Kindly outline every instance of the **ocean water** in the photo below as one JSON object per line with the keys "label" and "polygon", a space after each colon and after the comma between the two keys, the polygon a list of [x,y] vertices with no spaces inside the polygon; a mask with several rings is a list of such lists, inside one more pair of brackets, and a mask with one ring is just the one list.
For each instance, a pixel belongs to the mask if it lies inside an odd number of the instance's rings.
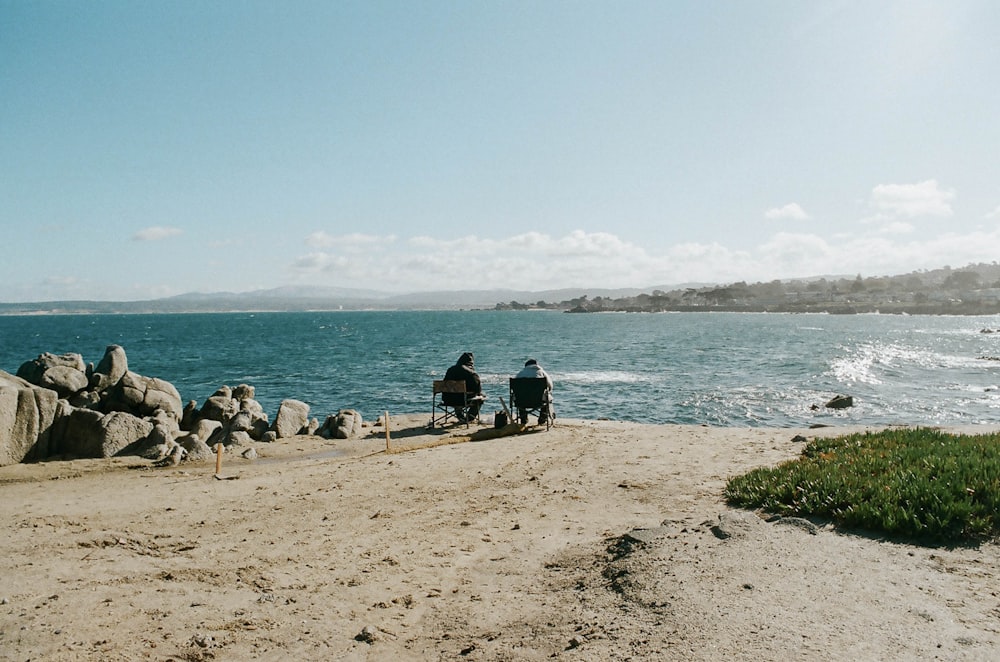
{"label": "ocean water", "polygon": [[[184,400],[202,402],[221,385],[253,384],[258,400],[272,419],[281,400],[292,397],[308,403],[319,419],[342,408],[355,408],[368,420],[383,413],[430,413],[432,384],[463,351],[472,351],[488,397],[484,413],[500,409],[499,397],[507,398],[507,379],[533,356],[554,376],[557,415],[572,418],[604,418],[642,422],[777,427],[817,424],[963,424],[1000,422],[1000,360],[1000,333],[982,333],[982,329],[1000,329],[1000,316],[978,317],[708,313],[638,314],[567,314],[549,311],[336,312],[133,315],[0,316],[0,369],[15,374],[20,364],[45,352],[75,352],[96,365],[110,343],[125,347],[131,371],[173,382]],[[854,396],[854,408],[830,411],[822,405],[837,393]]]}

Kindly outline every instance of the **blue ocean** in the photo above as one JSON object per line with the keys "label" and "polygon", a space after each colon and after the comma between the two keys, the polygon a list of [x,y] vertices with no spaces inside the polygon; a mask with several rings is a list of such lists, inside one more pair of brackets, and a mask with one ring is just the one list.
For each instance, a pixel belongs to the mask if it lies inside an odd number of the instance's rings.
{"label": "blue ocean", "polygon": [[[507,380],[532,356],[554,376],[557,414],[561,417],[722,426],[784,427],[817,424],[942,424],[1000,423],[1000,333],[983,333],[1000,329],[1000,317],[709,313],[637,314],[568,314],[550,311],[406,311],[133,315],[45,315],[0,317],[0,369],[15,374],[20,364],[44,352],[77,353],[96,365],[110,343],[125,347],[131,371],[172,382],[184,400],[202,402],[221,385],[251,384],[270,418],[285,397],[306,401],[317,418],[351,407],[370,420],[383,413],[429,413],[432,383],[465,351],[472,351],[488,397],[484,412],[493,413],[507,396]],[[853,396],[855,406],[841,411],[822,406],[837,394]]]}

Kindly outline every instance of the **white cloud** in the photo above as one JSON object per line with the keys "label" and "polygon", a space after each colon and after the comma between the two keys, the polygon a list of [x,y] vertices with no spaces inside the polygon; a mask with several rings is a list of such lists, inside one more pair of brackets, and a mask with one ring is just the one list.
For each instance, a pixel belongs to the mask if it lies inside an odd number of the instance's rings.
{"label": "white cloud", "polygon": [[350,233],[342,235],[332,235],[324,231],[316,231],[308,235],[305,240],[306,245],[316,248],[336,248],[344,250],[358,249],[381,243],[392,243],[397,238],[393,235],[382,237],[360,233]]}
{"label": "white cloud", "polygon": [[157,241],[182,234],[182,230],[175,227],[154,226],[142,229],[135,233],[131,238],[135,241]]}
{"label": "white cloud", "polygon": [[996,218],[1000,218],[1000,206],[999,206],[991,212],[985,215],[984,218],[989,219]]}
{"label": "white cloud", "polygon": [[871,206],[880,212],[892,217],[946,216],[952,215],[951,201],[955,196],[955,189],[941,189],[937,181],[932,179],[915,184],[885,184],[874,186],[871,197]]}
{"label": "white cloud", "polygon": [[764,213],[764,217],[770,220],[806,220],[810,217],[799,204],[792,202],[780,207],[773,208],[768,210]]}
{"label": "white cloud", "polygon": [[609,233],[574,232],[557,237],[535,232],[497,239],[470,236],[446,240],[421,236],[398,242],[371,236],[367,240],[380,246],[379,250],[352,252],[317,251],[299,257],[289,268],[293,278],[312,283],[399,291],[464,290],[499,288],[538,290],[567,287],[651,287],[692,282],[725,283],[743,280],[750,282],[821,275],[881,275],[906,273],[917,269],[993,261],[1000,252],[1000,228],[967,234],[915,235],[908,223],[899,222],[865,232],[824,236],[807,233],[778,232],[749,250],[736,250],[717,242],[679,244],[657,252]]}

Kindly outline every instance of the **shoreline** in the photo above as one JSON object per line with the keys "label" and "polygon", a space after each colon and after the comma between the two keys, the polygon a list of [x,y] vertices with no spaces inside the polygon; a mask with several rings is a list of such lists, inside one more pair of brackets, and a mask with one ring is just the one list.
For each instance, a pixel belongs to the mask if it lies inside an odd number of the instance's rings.
{"label": "shoreline", "polygon": [[[297,437],[256,446],[258,461],[225,459],[219,481],[210,462],[155,469],[122,458],[46,462],[0,468],[0,512],[9,535],[1,547],[0,647],[15,659],[403,659],[428,660],[810,659],[833,660],[910,658],[989,659],[1000,642],[995,615],[1000,600],[989,585],[1000,558],[996,544],[950,549],[922,547],[819,527],[785,526],[724,505],[721,494],[728,476],[796,457],[803,446],[792,437],[834,436],[883,426],[808,428],[724,428],[560,419],[552,429],[472,442],[461,427],[428,434],[425,414],[392,418],[391,453],[385,453],[384,430],[373,426],[360,441]],[[963,433],[993,432],[996,426],[945,427]]]}

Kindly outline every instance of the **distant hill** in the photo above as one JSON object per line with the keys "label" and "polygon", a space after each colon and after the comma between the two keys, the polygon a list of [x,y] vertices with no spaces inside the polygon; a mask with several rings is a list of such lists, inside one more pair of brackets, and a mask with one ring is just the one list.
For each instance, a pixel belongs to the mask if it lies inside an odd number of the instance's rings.
{"label": "distant hill", "polygon": [[187,293],[166,298],[125,302],[78,300],[19,303],[0,303],[0,314],[105,314],[365,310],[417,310],[487,308],[491,309],[530,308],[597,310],[813,310],[840,309],[915,312],[995,312],[1000,289],[1000,265],[995,263],[919,271],[899,276],[863,277],[824,276],[749,284],[741,282],[726,285],[693,283],[642,288],[569,288],[535,291],[503,289],[390,293],[376,290],[312,286],[289,286],[245,292]]}

